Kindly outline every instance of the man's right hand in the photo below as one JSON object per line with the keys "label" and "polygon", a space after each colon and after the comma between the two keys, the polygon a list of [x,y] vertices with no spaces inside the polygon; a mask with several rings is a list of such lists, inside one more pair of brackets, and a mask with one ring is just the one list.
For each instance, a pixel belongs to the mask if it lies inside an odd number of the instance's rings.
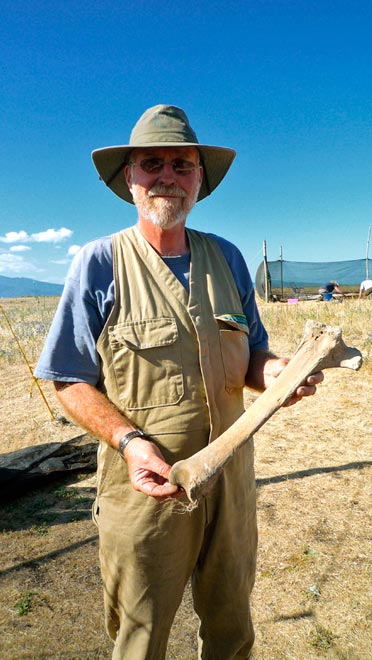
{"label": "man's right hand", "polygon": [[[106,396],[93,386],[86,383],[79,383],[55,382],[55,386],[58,397],[68,415],[84,428],[97,437],[105,441],[117,451],[120,437],[134,429],[127,418],[108,400]],[[169,483],[168,478],[171,467],[165,461],[158,447],[152,442],[135,437],[131,440],[124,451],[125,459],[127,463],[131,482],[134,489],[160,500],[171,497],[181,497],[183,493],[181,489]]]}
{"label": "man's right hand", "polygon": [[166,463],[158,447],[150,441],[139,438],[133,438],[124,450],[124,454],[127,465],[131,483],[134,489],[154,498],[160,501],[170,497],[180,497],[184,491],[169,483],[168,478],[171,466]]}

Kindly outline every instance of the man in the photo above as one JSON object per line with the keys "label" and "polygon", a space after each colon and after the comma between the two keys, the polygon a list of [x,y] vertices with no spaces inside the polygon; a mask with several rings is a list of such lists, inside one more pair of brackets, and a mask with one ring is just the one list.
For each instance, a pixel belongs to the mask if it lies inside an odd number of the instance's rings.
{"label": "man", "polygon": [[367,297],[371,294],[372,294],[372,281],[371,279],[367,279],[363,281],[362,281],[360,285],[359,293],[358,298]]}
{"label": "man", "polygon": [[[181,491],[167,480],[172,463],[195,453],[225,430],[243,411],[243,386],[264,390],[288,363],[269,353],[267,337],[256,307],[251,279],[239,250],[225,239],[184,228],[186,219],[196,201],[201,200],[218,186],[236,156],[232,149],[200,145],[184,111],[174,106],[159,105],[147,110],[133,129],[129,145],[94,150],[93,160],[102,180],[121,198],[137,206],[138,225],[84,246],[73,262],[57,312],[35,375],[53,380],[60,400],[70,416],[99,438],[97,489],[94,517],[98,527],[107,629],[114,641],[114,660],[164,660],[170,628],[187,583],[191,576],[195,610],[199,616],[199,657],[205,660],[230,660],[249,657],[254,637],[248,600],[254,580],[257,537],[252,442],[240,449],[201,506],[189,513],[180,516]],[[317,374],[297,390],[293,402],[313,393],[323,374]]]}
{"label": "man", "polygon": [[335,293],[339,294],[343,297],[344,295],[340,288],[339,283],[334,280],[327,282],[323,287],[319,289],[319,293],[322,294],[325,301],[329,301],[332,300],[334,292]]}

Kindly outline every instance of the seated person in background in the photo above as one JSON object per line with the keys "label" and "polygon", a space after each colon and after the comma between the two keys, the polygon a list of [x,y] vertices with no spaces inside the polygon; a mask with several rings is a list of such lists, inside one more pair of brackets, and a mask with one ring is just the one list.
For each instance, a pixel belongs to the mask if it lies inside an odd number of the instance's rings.
{"label": "seated person in background", "polygon": [[372,294],[372,279],[367,279],[363,281],[362,281],[360,285],[359,294],[358,298],[367,297],[371,294]]}
{"label": "seated person in background", "polygon": [[333,280],[332,281],[326,282],[324,286],[319,289],[319,293],[323,295],[323,299],[327,301],[331,300],[332,298],[334,293],[337,293],[343,296],[344,296],[343,292],[340,290],[338,282],[337,282]]}

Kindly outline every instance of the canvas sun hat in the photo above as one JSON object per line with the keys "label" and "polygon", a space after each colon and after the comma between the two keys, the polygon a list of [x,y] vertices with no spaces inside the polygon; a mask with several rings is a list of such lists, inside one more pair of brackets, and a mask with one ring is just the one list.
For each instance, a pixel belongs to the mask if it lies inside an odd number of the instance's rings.
{"label": "canvas sun hat", "polygon": [[123,169],[128,162],[131,151],[135,148],[192,146],[197,148],[200,154],[200,161],[204,169],[203,179],[197,201],[201,200],[211,193],[219,184],[225,176],[235,157],[236,153],[233,149],[199,144],[195,133],[191,127],[185,112],[179,107],[168,105],[157,105],[146,110],[134,127],[130,136],[129,145],[114,146],[97,149],[92,152],[92,159],[102,181],[118,196],[129,203],[133,203],[132,196],[126,182]]}

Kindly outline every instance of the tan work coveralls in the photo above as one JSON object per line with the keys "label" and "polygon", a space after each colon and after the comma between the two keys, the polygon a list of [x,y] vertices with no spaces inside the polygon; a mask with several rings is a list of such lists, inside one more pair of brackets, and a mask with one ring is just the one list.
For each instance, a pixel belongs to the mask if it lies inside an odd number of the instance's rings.
{"label": "tan work coveralls", "polygon": [[[238,452],[203,502],[191,512],[181,514],[178,502],[161,503],[132,489],[126,465],[117,452],[102,442],[98,454],[98,483],[95,515],[100,537],[100,558],[104,589],[106,627],[115,642],[113,660],[161,660],[165,658],[169,632],[188,580],[191,575],[195,610],[201,621],[199,629],[199,658],[206,660],[232,660],[248,657],[254,640],[248,599],[254,582],[257,537],[252,442]],[[243,411],[243,390],[249,359],[248,328],[232,273],[216,241],[199,232],[187,230],[191,253],[190,286],[189,294],[136,228],[132,227],[113,236],[115,303],[97,344],[102,363],[101,391],[135,424],[151,435],[169,464],[194,454],[230,426]]]}

